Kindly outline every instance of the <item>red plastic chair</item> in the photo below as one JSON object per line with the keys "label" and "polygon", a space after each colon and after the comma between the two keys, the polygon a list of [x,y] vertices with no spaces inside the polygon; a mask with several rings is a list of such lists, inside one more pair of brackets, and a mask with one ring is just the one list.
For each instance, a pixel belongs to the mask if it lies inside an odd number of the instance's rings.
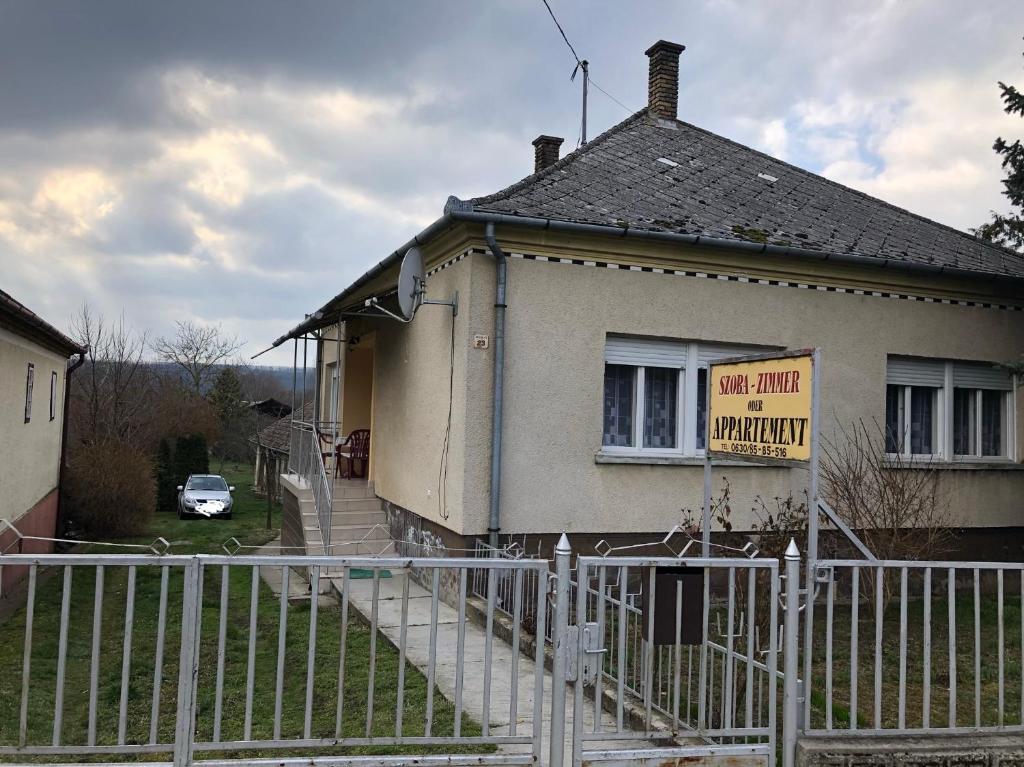
{"label": "red plastic chair", "polygon": [[[356,429],[336,448],[335,477],[348,478],[366,478],[369,460],[370,434],[370,429]],[[356,472],[356,462],[362,462],[361,472]],[[342,471],[343,460],[346,468]],[[343,451],[345,447],[349,448],[347,452]]]}

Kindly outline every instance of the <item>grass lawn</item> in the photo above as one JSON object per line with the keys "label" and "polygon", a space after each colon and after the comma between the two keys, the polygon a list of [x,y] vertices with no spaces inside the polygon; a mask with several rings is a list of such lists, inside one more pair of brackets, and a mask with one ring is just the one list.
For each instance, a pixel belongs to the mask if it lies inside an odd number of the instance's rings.
{"label": "grass lawn", "polygon": [[[224,472],[228,482],[236,486],[233,520],[179,520],[172,513],[155,514],[148,539],[161,536],[171,541],[173,554],[222,553],[221,544],[232,535],[245,545],[260,545],[277,536],[281,509],[273,508],[273,530],[266,530],[266,501],[251,494],[252,472],[248,466],[233,466]],[[150,742],[162,567],[138,566],[136,573],[134,615],[124,711],[124,742],[131,743]],[[79,745],[88,741],[97,569],[83,566],[72,568],[61,742]],[[33,628],[27,726],[28,745],[48,745],[53,739],[63,568],[40,569]],[[122,703],[122,668],[129,572],[126,566],[104,568],[96,688],[96,744],[117,744]],[[232,567],[228,581],[220,740],[243,740],[250,631],[252,568]],[[260,579],[256,619],[251,739],[273,739],[280,601]],[[335,738],[340,650],[341,607],[333,603],[318,610],[312,697],[311,738]],[[310,617],[309,600],[288,606],[280,738],[303,738]],[[222,568],[212,566],[204,574],[197,700],[197,741],[213,740]],[[0,745],[18,745],[26,611],[23,606],[0,623]],[[156,743],[172,743],[175,724],[183,587],[181,568],[169,568],[162,680],[159,689]],[[343,737],[365,737],[371,632],[352,610],[348,624],[341,733]],[[378,634],[372,731],[374,737],[394,737],[399,653]],[[425,678],[410,664],[406,664],[402,731],[406,735],[423,735],[427,687]],[[433,735],[453,735],[454,707],[435,689]],[[381,746],[331,747],[318,750],[324,754],[365,753],[403,753],[402,748]],[[234,756],[310,753],[306,748],[303,752],[274,750],[234,752]],[[410,753],[451,752],[453,747],[416,746],[405,749]],[[464,717],[462,734],[479,735],[479,726]],[[453,749],[468,752],[487,750],[476,746]]]}

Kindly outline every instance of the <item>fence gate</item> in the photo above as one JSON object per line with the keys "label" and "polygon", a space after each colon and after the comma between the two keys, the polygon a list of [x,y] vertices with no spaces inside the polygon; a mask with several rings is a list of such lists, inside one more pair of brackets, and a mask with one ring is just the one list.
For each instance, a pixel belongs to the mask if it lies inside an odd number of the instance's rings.
{"label": "fence gate", "polygon": [[[779,600],[778,562],[773,559],[602,557],[577,558],[577,588],[569,589],[569,579],[559,572],[558,602],[567,605],[570,625],[555,627],[560,639],[555,661],[565,663],[565,678],[573,682],[572,765],[644,764],[775,765],[776,756],[776,715],[782,700],[781,671],[777,668]],[[566,570],[569,562],[558,562]]]}

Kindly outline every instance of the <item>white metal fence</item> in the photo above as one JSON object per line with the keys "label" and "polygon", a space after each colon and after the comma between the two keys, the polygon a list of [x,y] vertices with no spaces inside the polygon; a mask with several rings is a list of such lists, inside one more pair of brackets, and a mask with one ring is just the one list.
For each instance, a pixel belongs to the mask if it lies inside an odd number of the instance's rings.
{"label": "white metal fence", "polygon": [[[443,761],[447,764],[536,763],[543,755],[556,767],[571,752],[575,766],[607,755],[607,743],[622,743],[620,756],[666,759],[715,754],[792,762],[798,732],[819,737],[1024,731],[1024,563],[824,560],[813,569],[817,595],[802,590],[799,556],[791,550],[784,578],[775,559],[579,557],[573,573],[568,549],[557,550],[554,573],[546,560],[519,559],[481,548],[477,558],[397,558],[63,554],[0,556],[0,569],[26,571],[21,609],[7,609],[2,621],[6,641],[0,649],[0,759],[160,757],[179,765],[236,763],[299,749],[306,761],[347,759],[356,750],[373,749],[369,764]],[[289,599],[296,568],[310,575],[313,595],[329,577],[336,586],[337,600]],[[660,576],[695,573],[701,591],[695,616],[692,591],[684,608],[682,580],[669,581],[668,602],[658,600]],[[484,644],[470,650],[468,596],[482,597]],[[571,751],[563,752],[567,688],[572,702]],[[550,754],[540,752],[546,700],[550,700]],[[495,623],[499,612],[511,618],[511,635],[501,647]],[[413,600],[429,605],[429,619],[409,619]],[[810,621],[811,644],[801,647],[800,614]],[[551,698],[545,698],[543,674],[547,659],[552,667]],[[810,668],[801,712],[798,669]],[[670,624],[674,636],[657,640],[657,622]],[[549,658],[543,642],[526,643],[527,634],[551,637]],[[520,673],[523,651],[535,665],[531,674]],[[689,620],[700,624],[695,637],[683,638]],[[282,589],[274,597],[264,581],[277,579]],[[410,641],[428,651],[410,658]]]}
{"label": "white metal fence", "polygon": [[812,670],[809,688],[812,704],[805,711],[804,728],[810,733],[910,734],[983,732],[1024,732],[1024,610],[1024,563],[822,560],[817,564],[815,581],[819,591],[811,616],[813,641],[805,662]]}
{"label": "white metal fence", "polygon": [[[443,764],[536,764],[539,758],[543,717],[543,662],[529,680],[519,677],[517,645],[507,668],[485,663],[481,669],[467,653],[467,616],[463,605],[454,621],[444,619],[439,585],[451,580],[465,597],[470,570],[486,567],[491,577],[510,572],[521,604],[524,574],[547,567],[545,563],[459,559],[247,556],[15,555],[0,557],[0,566],[29,566],[24,608],[13,617],[21,646],[0,651],[0,756],[22,758],[163,755],[177,765],[189,765],[201,754],[227,753],[238,764],[288,748],[336,758],[372,749],[378,756],[359,758],[364,764],[432,763],[423,751],[443,752]],[[289,599],[289,582],[299,567],[310,570],[313,595],[327,573],[334,573],[341,603]],[[482,673],[485,692],[502,679],[523,697],[512,692],[504,709],[485,695],[483,705],[474,705],[464,692],[468,674]],[[411,572],[432,585],[428,623],[409,621]],[[424,674],[408,662],[408,638],[414,631],[430,645]],[[280,596],[274,597],[261,579],[261,569],[282,582]],[[381,638],[384,625],[397,629],[394,645]],[[369,619],[361,623],[349,609],[354,602]],[[488,633],[484,654],[488,662],[495,639]],[[454,674],[452,691],[442,694],[449,671]],[[205,758],[200,763],[219,764],[227,761]]]}

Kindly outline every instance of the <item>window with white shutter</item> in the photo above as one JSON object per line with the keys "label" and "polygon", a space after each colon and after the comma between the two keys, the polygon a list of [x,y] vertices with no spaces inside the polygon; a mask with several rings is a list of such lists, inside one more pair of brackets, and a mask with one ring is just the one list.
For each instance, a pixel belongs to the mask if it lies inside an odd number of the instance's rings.
{"label": "window with white shutter", "polygon": [[606,453],[671,456],[701,456],[705,447],[707,366],[710,361],[766,351],[765,347],[753,347],[651,338],[608,335],[606,340],[604,382],[602,451]]}
{"label": "window with white shutter", "polygon": [[1013,403],[1012,395],[1013,381],[1008,371],[993,364],[890,356],[887,365],[886,411],[886,451],[906,457],[921,456],[946,459],[1005,459],[1011,455]]}

